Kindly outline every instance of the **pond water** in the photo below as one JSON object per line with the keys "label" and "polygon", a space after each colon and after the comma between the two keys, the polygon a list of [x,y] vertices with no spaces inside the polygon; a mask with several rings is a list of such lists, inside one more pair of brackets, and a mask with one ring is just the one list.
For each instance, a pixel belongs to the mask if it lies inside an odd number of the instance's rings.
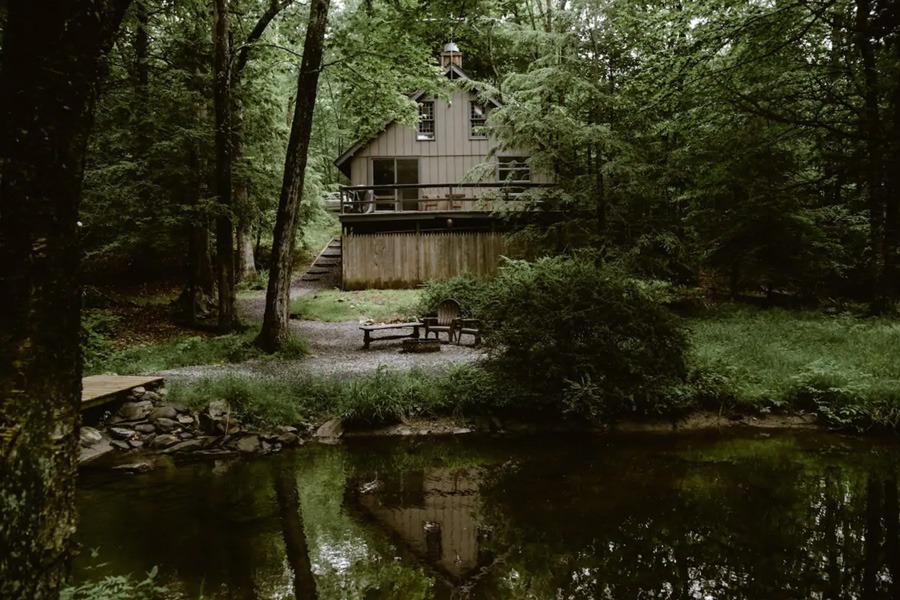
{"label": "pond water", "polygon": [[78,498],[81,521],[78,537],[84,549],[72,568],[76,582],[126,572],[139,579],[155,565],[173,597],[219,599],[400,599],[608,599],[671,598],[688,599],[899,598],[898,506],[896,477],[900,460],[897,442],[848,438],[817,432],[750,432],[742,434],[705,434],[497,438],[480,437],[372,439],[335,446],[309,445],[289,453],[261,459],[187,465],[131,476],[88,471],[82,474]]}

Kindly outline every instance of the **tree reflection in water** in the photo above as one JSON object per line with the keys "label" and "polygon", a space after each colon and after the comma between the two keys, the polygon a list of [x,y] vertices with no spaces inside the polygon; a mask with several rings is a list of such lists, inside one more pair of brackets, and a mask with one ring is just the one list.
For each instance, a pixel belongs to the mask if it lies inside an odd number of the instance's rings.
{"label": "tree reflection in water", "polygon": [[287,561],[294,575],[294,593],[296,600],[318,600],[315,578],[313,574],[298,494],[296,476],[293,472],[286,469],[277,469],[274,475],[273,482],[278,504],[285,545]]}
{"label": "tree reflection in water", "polygon": [[883,600],[900,598],[900,553],[897,474],[900,458],[897,442],[844,438],[819,432],[766,434],[750,433],[745,436],[726,435],[482,438],[371,440],[326,447],[311,445],[294,452],[262,460],[181,467],[108,482],[82,477],[79,538],[85,548],[100,548],[103,565],[92,566],[85,556],[75,563],[76,578],[146,572],[157,564],[167,583],[191,598],[281,600],[292,591],[305,600],[512,600],[665,599],[766,600]]}

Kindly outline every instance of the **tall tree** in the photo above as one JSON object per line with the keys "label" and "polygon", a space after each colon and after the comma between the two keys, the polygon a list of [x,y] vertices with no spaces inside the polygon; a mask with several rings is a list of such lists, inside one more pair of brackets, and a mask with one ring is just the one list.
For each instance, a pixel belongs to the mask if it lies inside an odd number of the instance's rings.
{"label": "tall tree", "polygon": [[321,69],[329,0],[312,0],[298,81],[295,108],[286,158],[284,174],[275,228],[263,326],[255,344],[267,351],[273,352],[279,349],[288,338],[289,292],[295,243],[297,218],[302,199],[319,75]]}
{"label": "tall tree", "polygon": [[216,217],[216,240],[218,299],[218,328],[225,333],[240,327],[236,307],[234,234],[233,215],[233,182],[232,171],[233,137],[232,124],[233,120],[232,103],[231,37],[228,24],[229,0],[214,0],[213,40],[214,46],[214,101],[215,111],[216,193],[218,200],[218,213]]}
{"label": "tall tree", "polygon": [[[248,35],[246,40],[236,52],[231,79],[234,100],[233,107],[232,124],[234,137],[233,142],[232,168],[244,158],[244,135],[243,98],[241,92],[241,79],[249,58],[251,49],[262,37],[269,25],[280,12],[293,3],[293,0],[270,0],[268,6]],[[253,249],[247,177],[239,177],[235,179],[234,192],[234,199],[237,211],[237,230],[236,277],[240,280],[256,275],[255,257]]]}
{"label": "tall tree", "polygon": [[81,382],[79,257],[77,225],[84,152],[91,121],[97,81],[103,70],[103,63],[130,0],[50,0],[38,4],[29,0],[8,1],[0,64],[0,86],[4,98],[0,114],[0,292],[5,307],[0,313],[0,556],[0,594],[1,598],[31,600],[56,597],[70,552],[75,521],[74,489]]}

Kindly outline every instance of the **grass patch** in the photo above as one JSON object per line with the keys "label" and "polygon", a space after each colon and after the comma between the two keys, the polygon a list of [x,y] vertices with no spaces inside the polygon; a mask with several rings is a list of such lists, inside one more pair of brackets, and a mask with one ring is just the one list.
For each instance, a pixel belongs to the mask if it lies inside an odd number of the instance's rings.
{"label": "grass patch", "polygon": [[478,414],[503,405],[508,400],[492,377],[475,365],[458,365],[441,374],[433,374],[418,370],[399,372],[382,367],[371,377],[355,379],[324,379],[305,376],[291,379],[273,379],[234,374],[202,380],[198,382],[174,384],[169,393],[172,398],[191,407],[202,408],[214,400],[224,399],[229,403],[240,421],[260,425],[293,425],[306,423],[327,416],[336,416],[351,424],[373,425],[397,422],[405,417]]}
{"label": "grass patch", "polygon": [[136,345],[117,351],[111,351],[101,357],[95,357],[90,364],[86,364],[85,375],[104,374],[132,375],[190,366],[207,365],[242,362],[254,358],[299,358],[310,353],[307,343],[299,338],[293,338],[282,351],[274,355],[267,355],[252,344],[257,332],[252,331],[239,334],[233,334],[211,338],[191,337],[177,339],[155,344]]}
{"label": "grass patch", "polygon": [[739,410],[803,409],[816,411],[832,425],[840,427],[867,428],[873,426],[897,427],[900,417],[900,322],[888,319],[862,319],[847,315],[832,316],[811,312],[727,306],[708,317],[690,320],[689,325],[692,347],[689,359],[697,379],[710,395],[728,400],[732,408]]}
{"label": "grass patch", "polygon": [[420,297],[420,290],[368,290],[349,292],[330,290],[298,298],[292,304],[291,313],[299,314],[302,319],[329,322],[354,321],[365,318],[378,322],[397,322],[415,319]]}

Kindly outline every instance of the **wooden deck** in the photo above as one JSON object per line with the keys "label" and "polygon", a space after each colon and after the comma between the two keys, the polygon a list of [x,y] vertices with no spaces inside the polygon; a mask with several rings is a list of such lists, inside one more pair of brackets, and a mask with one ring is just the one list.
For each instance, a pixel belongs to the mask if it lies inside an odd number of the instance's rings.
{"label": "wooden deck", "polygon": [[108,376],[96,375],[83,378],[82,403],[81,409],[84,410],[104,404],[115,399],[137,387],[155,387],[162,383],[163,377],[135,376]]}

